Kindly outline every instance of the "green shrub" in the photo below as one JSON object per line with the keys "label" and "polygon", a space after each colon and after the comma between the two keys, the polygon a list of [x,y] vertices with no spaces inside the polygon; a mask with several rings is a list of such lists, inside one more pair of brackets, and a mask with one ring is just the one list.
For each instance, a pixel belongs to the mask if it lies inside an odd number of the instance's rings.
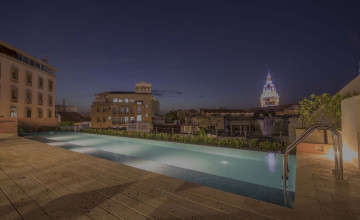
{"label": "green shrub", "polygon": [[284,152],[287,145],[283,145],[278,142],[273,142],[263,141],[261,142],[257,139],[251,139],[247,141],[240,139],[227,139],[217,140],[216,138],[212,138],[208,137],[201,132],[197,135],[193,136],[181,136],[176,134],[172,136],[166,133],[158,133],[156,134],[152,133],[130,132],[124,130],[100,129],[83,129],[82,132],[107,135],[112,135],[129,137],[149,139],[169,141],[198,144],[211,145],[215,145],[224,147],[239,148],[247,148],[252,150],[256,150],[278,152]]}

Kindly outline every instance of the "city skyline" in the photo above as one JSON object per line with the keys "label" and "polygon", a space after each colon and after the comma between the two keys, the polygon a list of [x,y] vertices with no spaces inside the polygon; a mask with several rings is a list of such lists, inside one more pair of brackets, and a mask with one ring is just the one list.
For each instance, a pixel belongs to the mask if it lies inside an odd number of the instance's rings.
{"label": "city skyline", "polygon": [[353,0],[339,5],[336,1],[318,2],[306,2],[294,1],[290,3],[281,1],[273,2],[259,1],[255,3],[230,1],[196,2],[177,1],[173,2],[159,1],[117,2],[109,1],[104,4],[78,1],[72,4],[59,2],[52,3],[38,1],[34,3],[18,3],[8,1],[6,4],[10,10],[6,10],[3,16],[11,17],[14,9],[27,18],[18,17],[0,21],[3,28],[1,32],[2,40],[40,59],[48,55],[50,64],[58,69],[56,76],[56,103],[60,104],[65,97],[68,104],[78,106],[80,111],[89,111],[94,95],[103,91],[120,90],[131,90],[134,83],[145,81],[153,84],[153,95],[160,100],[161,111],[183,108],[247,108],[260,106],[259,99],[269,68],[281,99],[280,104],[289,104],[297,102],[300,98],[311,94],[324,92],[335,93],[358,74],[358,63],[360,59],[360,16],[357,11],[359,3]]}

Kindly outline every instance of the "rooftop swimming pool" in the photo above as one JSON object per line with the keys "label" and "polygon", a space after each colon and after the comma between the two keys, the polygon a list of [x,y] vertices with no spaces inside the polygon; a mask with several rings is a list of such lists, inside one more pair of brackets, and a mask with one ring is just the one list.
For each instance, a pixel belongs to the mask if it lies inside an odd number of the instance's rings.
{"label": "rooftop swimming pool", "polygon": [[287,192],[285,194],[282,186],[283,158],[283,154],[216,147],[187,144],[141,139],[92,134],[68,132],[41,133],[33,133],[27,137],[52,145],[110,160],[138,168],[207,186],[276,204],[291,207],[295,196],[296,159],[294,155],[290,155],[289,160],[289,175]]}

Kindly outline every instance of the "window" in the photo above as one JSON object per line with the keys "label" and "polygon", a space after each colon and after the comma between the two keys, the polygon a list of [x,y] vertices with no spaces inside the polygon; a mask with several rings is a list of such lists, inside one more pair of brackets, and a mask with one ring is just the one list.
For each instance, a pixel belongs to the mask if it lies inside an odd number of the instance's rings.
{"label": "window", "polygon": [[145,107],[148,108],[148,104],[146,104]]}
{"label": "window", "polygon": [[38,86],[41,90],[43,87],[44,81],[42,77],[39,77],[38,80]]}
{"label": "window", "polygon": [[97,117],[97,122],[100,122],[101,121],[100,117]]}
{"label": "window", "polygon": [[125,117],[125,121],[123,122],[127,123],[128,121],[128,117]]}
{"label": "window", "polygon": [[107,108],[105,107],[103,107],[103,112],[106,112],[107,110]]}
{"label": "window", "polygon": [[113,121],[112,122],[113,124],[117,124],[117,117],[113,117]]}
{"label": "window", "polygon": [[28,63],[29,63],[29,58],[25,56],[23,56],[23,62]]}
{"label": "window", "polygon": [[49,91],[53,91],[53,86],[54,88],[53,82],[54,81],[50,80],[47,82],[49,83],[48,86]]}
{"label": "window", "polygon": [[35,61],[31,59],[30,60],[30,64],[31,66],[35,66]]}
{"label": "window", "polygon": [[114,98],[113,101],[115,103],[117,103],[117,98]]}
{"label": "window", "polygon": [[117,108],[113,107],[113,112],[112,110],[113,114],[115,114],[117,113]]}
{"label": "window", "polygon": [[141,105],[143,103],[141,102],[137,102],[137,105]]}
{"label": "window", "polygon": [[52,118],[52,110],[48,110],[48,118]]}
{"label": "window", "polygon": [[26,84],[30,86],[32,85],[32,74],[31,73],[27,73],[26,76]]}
{"label": "window", "polygon": [[130,108],[130,114],[134,114],[134,109],[132,108]]}
{"label": "window", "polygon": [[43,94],[39,93],[38,96],[38,103],[39,105],[43,105]]}
{"label": "window", "polygon": [[106,122],[106,117],[103,117],[102,120],[104,122]]}
{"label": "window", "polygon": [[31,104],[32,102],[32,94],[31,90],[26,90],[26,98],[25,103],[27,104]]}
{"label": "window", "polygon": [[40,63],[38,62],[35,63],[36,68],[40,69]]}
{"label": "window", "polygon": [[134,99],[132,98],[131,97],[130,102],[134,102]]}
{"label": "window", "polygon": [[11,87],[11,92],[10,90],[11,96],[11,101],[13,102],[17,102],[18,100],[18,89],[15,87]]}
{"label": "window", "polygon": [[26,114],[26,116],[27,118],[31,118],[31,109],[30,108],[26,108],[25,112]]}
{"label": "window", "polygon": [[140,122],[142,121],[142,116],[141,115],[137,115],[137,121]]}
{"label": "window", "polygon": [[146,113],[145,117],[146,115],[146,118],[148,118],[148,114]]}
{"label": "window", "polygon": [[21,61],[22,61],[23,58],[21,54],[17,54],[17,59]]}
{"label": "window", "polygon": [[123,112],[123,108],[121,106],[119,109],[119,114],[122,114]]}
{"label": "window", "polygon": [[108,116],[108,120],[110,121],[111,120],[111,116]]}
{"label": "window", "polygon": [[124,102],[123,101],[123,99],[119,98],[118,101],[120,103]]}
{"label": "window", "polygon": [[137,106],[137,114],[141,114],[142,110],[141,112],[141,106]]}
{"label": "window", "polygon": [[53,98],[50,94],[48,97],[48,105],[51,106],[52,106],[53,102]]}
{"label": "window", "polygon": [[100,108],[98,106],[97,111],[98,112],[100,112]]}
{"label": "window", "polygon": [[123,118],[121,117],[119,117],[118,122],[120,124],[124,123],[123,122]]}
{"label": "window", "polygon": [[15,107],[10,107],[10,117],[12,118],[16,118],[17,116],[17,108]]}
{"label": "window", "polygon": [[130,117],[130,121],[134,122],[132,121],[134,121],[134,117]]}
{"label": "window", "polygon": [[129,113],[129,109],[130,108],[126,107],[126,113]]}
{"label": "window", "polygon": [[18,71],[16,68],[12,68],[11,73],[11,81],[16,82],[18,82],[18,76],[19,78]]}
{"label": "window", "polygon": [[41,64],[41,70],[44,70],[45,68],[45,66]]}
{"label": "window", "polygon": [[128,99],[126,97],[125,102],[126,103],[128,103]]}
{"label": "window", "polygon": [[42,109],[39,108],[38,111],[38,118],[42,118],[43,117],[43,113]]}

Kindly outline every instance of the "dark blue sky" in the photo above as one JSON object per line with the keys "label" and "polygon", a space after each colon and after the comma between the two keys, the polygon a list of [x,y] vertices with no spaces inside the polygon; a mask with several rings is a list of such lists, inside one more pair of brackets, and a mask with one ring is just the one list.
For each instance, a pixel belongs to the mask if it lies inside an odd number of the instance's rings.
{"label": "dark blue sky", "polygon": [[135,82],[145,81],[151,82],[161,104],[161,109],[166,111],[171,109],[209,107],[246,108],[259,106],[259,100],[269,67],[273,80],[280,95],[280,104],[286,104],[296,102],[302,97],[313,93],[336,92],[357,75],[360,58],[360,1],[294,1],[261,1],[171,0],[158,1],[154,0],[134,1],[72,1],[1,1],[0,39],[40,59],[48,54],[50,64],[58,68],[56,83],[57,104],[65,97],[68,104],[77,106],[83,111],[89,111],[95,93],[112,90],[134,90]]}

